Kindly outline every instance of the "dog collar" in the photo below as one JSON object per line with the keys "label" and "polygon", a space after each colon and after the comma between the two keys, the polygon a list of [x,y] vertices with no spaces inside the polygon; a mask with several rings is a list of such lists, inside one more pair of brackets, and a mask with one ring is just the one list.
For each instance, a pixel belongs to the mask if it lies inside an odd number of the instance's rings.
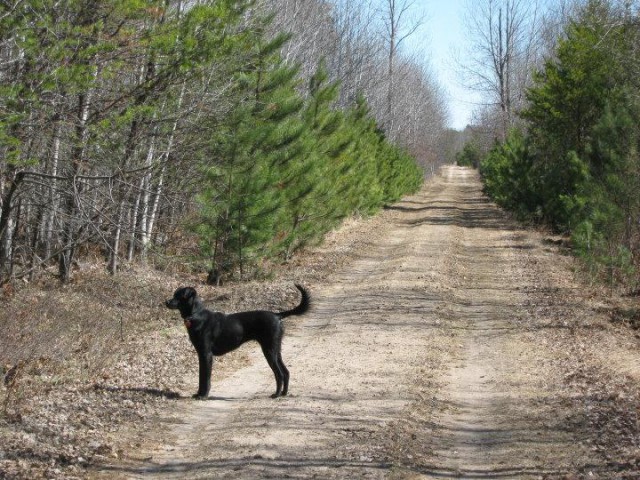
{"label": "dog collar", "polygon": [[188,318],[186,319],[184,319],[184,324],[187,329],[189,329],[191,327],[192,323],[192,321]]}

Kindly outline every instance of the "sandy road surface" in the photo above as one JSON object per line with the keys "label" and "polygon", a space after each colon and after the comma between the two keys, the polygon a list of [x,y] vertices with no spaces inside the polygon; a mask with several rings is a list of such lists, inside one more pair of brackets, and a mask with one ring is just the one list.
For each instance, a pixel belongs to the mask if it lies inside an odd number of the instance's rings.
{"label": "sandy road surface", "polygon": [[551,319],[540,307],[547,282],[553,283],[553,272],[544,271],[557,254],[543,249],[540,237],[520,229],[484,197],[475,171],[449,166],[420,193],[394,206],[388,214],[389,222],[368,241],[368,247],[326,284],[312,286],[314,307],[306,316],[291,319],[282,354],[291,372],[290,396],[276,400],[269,399],[275,383],[256,345],[245,346],[251,365],[214,384],[210,401],[180,400],[159,422],[166,434],[136,460],[106,467],[99,475],[127,478],[511,478],[592,476],[632,466],[606,458],[591,439],[599,436],[593,423],[583,413],[582,389],[570,382],[572,369],[564,356],[568,350],[560,340],[574,333],[561,318]]}

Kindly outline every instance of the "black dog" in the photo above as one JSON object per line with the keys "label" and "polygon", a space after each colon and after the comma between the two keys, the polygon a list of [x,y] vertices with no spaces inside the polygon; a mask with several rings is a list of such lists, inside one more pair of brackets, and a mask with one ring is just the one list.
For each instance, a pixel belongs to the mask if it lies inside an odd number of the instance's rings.
{"label": "black dog", "polygon": [[166,301],[166,306],[171,309],[178,309],[188,331],[189,337],[198,354],[199,364],[199,388],[193,398],[206,398],[210,390],[210,382],[213,360],[213,356],[221,356],[237,348],[247,341],[254,340],[258,342],[275,376],[277,388],[272,397],[288,395],[289,372],[283,362],[281,354],[281,344],[284,331],[282,319],[289,316],[304,314],[310,307],[310,298],[308,293],[302,286],[295,284],[296,288],[302,293],[301,303],[293,309],[277,313],[268,311],[254,311],[229,314],[207,310],[200,300],[195,289],[188,287],[178,288],[171,299]]}

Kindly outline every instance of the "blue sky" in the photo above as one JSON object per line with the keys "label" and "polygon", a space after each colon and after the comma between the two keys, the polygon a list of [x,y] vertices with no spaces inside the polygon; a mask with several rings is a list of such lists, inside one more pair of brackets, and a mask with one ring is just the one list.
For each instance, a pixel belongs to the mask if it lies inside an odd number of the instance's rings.
{"label": "blue sky", "polygon": [[466,40],[463,20],[465,9],[468,4],[467,0],[416,0],[414,5],[415,15],[424,15],[424,23],[406,42],[405,48],[419,59],[423,59],[430,65],[433,72],[447,94],[448,105],[450,114],[449,126],[458,129],[463,129],[471,120],[471,114],[478,101],[478,95],[464,88],[461,84],[455,61],[456,52],[463,52]]}

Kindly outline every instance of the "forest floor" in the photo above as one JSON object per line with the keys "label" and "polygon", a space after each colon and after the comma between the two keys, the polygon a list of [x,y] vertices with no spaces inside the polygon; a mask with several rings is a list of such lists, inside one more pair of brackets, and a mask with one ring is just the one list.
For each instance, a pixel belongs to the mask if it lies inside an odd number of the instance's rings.
{"label": "forest floor", "polygon": [[[520,226],[485,198],[475,170],[447,166],[419,192],[370,219],[350,221],[318,247],[299,256],[268,281],[213,287],[195,285],[208,306],[216,310],[287,309],[299,301],[293,282],[303,283],[312,292],[312,310],[303,316],[287,318],[283,357],[291,373],[290,395],[273,401],[274,379],[257,345],[249,343],[215,363],[210,400],[191,400],[197,386],[197,360],[177,313],[162,308],[161,301],[190,280],[141,270],[114,279],[91,272],[82,273],[64,292],[41,285],[6,293],[0,325],[7,334],[0,338],[0,360],[4,365],[5,381],[0,393],[0,478],[454,478],[640,478],[640,339],[633,327],[639,301],[581,281],[576,263],[555,237]],[[69,335],[60,335],[61,323],[75,326]]]}

